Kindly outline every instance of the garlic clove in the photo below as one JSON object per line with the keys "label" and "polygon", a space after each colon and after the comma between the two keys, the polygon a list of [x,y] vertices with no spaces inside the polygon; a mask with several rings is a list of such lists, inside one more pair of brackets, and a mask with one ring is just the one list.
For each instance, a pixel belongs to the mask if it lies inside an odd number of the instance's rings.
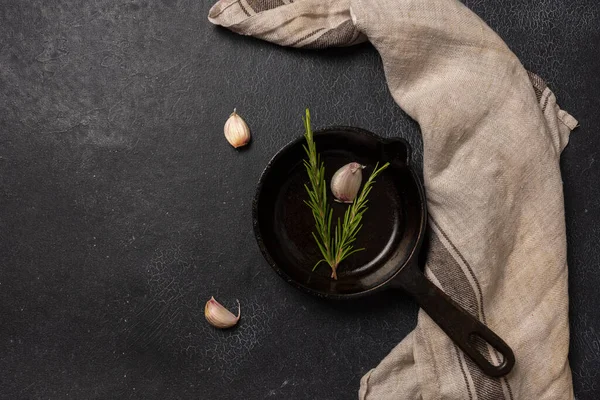
{"label": "garlic clove", "polygon": [[236,113],[236,108],[233,112],[229,117],[224,126],[224,134],[226,138],[231,145],[236,148],[246,145],[251,140],[250,130],[248,126],[244,120]]}
{"label": "garlic clove", "polygon": [[366,167],[356,162],[353,162],[345,165],[336,171],[331,180],[331,189],[336,201],[344,203],[352,203],[358,194],[362,180],[362,170]]}
{"label": "garlic clove", "polygon": [[237,324],[240,318],[241,313],[240,302],[238,301],[238,315],[236,316],[219,303],[214,297],[210,297],[212,298],[206,303],[205,308],[205,316],[207,321],[213,326],[217,328],[223,329],[232,327]]}

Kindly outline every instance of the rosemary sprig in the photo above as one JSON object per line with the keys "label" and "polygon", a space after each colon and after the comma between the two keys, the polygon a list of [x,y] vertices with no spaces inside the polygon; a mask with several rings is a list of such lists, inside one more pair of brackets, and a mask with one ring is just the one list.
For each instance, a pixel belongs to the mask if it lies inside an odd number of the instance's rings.
{"label": "rosemary sprig", "polygon": [[338,220],[332,235],[332,222],[333,214],[331,206],[327,202],[327,186],[325,180],[325,171],[324,164],[316,150],[310,119],[310,112],[306,108],[306,115],[303,119],[305,128],[305,138],[307,143],[303,146],[308,158],[303,162],[309,177],[310,185],[304,185],[309,197],[305,202],[311,209],[315,222],[316,233],[311,232],[323,256],[314,266],[313,271],[322,262],[326,262],[332,269],[331,277],[337,280],[337,269],[340,263],[349,256],[365,248],[353,248],[356,237],[362,226],[361,222],[367,209],[368,197],[375,179],[389,164],[389,162],[378,168],[377,164],[356,199],[346,210],[343,221]]}

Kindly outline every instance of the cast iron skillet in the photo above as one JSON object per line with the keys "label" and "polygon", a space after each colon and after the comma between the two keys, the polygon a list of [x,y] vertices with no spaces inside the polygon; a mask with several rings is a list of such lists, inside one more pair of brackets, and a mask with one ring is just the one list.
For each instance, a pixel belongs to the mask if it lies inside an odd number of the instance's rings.
{"label": "cast iron skillet", "polygon": [[[329,267],[323,262],[313,273],[312,268],[321,257],[311,233],[314,229],[314,221],[309,208],[303,202],[308,197],[303,186],[308,180],[302,161],[305,157],[303,136],[287,145],[274,156],[265,169],[260,179],[253,205],[254,232],[263,255],[276,272],[289,283],[310,294],[330,299],[348,299],[367,295],[386,288],[400,288],[414,296],[420,306],[473,361],[489,376],[499,377],[509,373],[515,362],[512,350],[501,338],[462,308],[426,278],[419,268],[417,259],[426,228],[427,216],[424,190],[419,178],[409,165],[410,147],[403,139],[384,140],[367,131],[349,127],[336,127],[316,132],[314,136],[317,149],[325,163],[327,183],[338,168],[354,160],[368,167],[363,172],[363,182],[377,163],[390,162],[390,166],[377,179],[369,196],[369,207],[363,219],[363,226],[355,243],[367,249],[354,254],[341,264],[338,270],[338,280],[331,279]],[[489,360],[488,348],[481,339],[495,348],[500,364],[495,366]],[[334,208],[334,220],[343,215],[346,205],[331,202]]]}

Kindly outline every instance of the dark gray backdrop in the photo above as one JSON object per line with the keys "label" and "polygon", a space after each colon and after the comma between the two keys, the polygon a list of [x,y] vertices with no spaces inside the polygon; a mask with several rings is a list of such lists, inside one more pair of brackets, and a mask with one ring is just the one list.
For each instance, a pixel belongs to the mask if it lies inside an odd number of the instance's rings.
{"label": "dark gray backdrop", "polygon": [[[81,1],[40,1],[0,0],[0,398],[5,399],[261,399],[355,399],[360,377],[376,365],[415,325],[417,308],[409,298],[392,292],[369,300],[341,304],[321,302],[296,291],[272,272],[255,246],[250,216],[254,186],[267,161],[281,146],[302,133],[301,115],[305,106],[310,106],[316,128],[341,123],[363,127],[382,135],[405,137],[416,149],[415,166],[420,167],[422,157],[418,126],[395,105],[386,87],[379,57],[369,44],[346,50],[314,52],[285,49],[210,26],[206,18],[211,2],[198,0]],[[528,68],[545,78],[558,96],[560,104],[581,122],[562,158],[569,245],[571,316],[571,362],[577,399],[600,398],[600,276],[598,242],[600,238],[600,163],[598,127],[600,123],[600,8],[596,0],[508,0],[497,2],[479,0],[465,2],[500,34]],[[216,332],[204,322],[203,305],[212,294],[231,307],[240,299],[244,317],[237,330]],[[249,150],[236,153],[222,137],[223,122],[235,106],[255,133]]]}

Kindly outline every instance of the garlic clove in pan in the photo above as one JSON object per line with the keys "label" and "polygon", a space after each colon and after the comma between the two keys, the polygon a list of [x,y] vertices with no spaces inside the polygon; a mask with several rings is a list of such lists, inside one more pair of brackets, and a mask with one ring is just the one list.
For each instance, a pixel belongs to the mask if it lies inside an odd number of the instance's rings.
{"label": "garlic clove in pan", "polygon": [[205,308],[205,316],[207,321],[213,326],[217,328],[223,329],[232,327],[237,324],[240,318],[241,312],[240,304],[238,300],[238,315],[236,316],[219,303],[214,297],[210,297],[212,298],[206,303]]}
{"label": "garlic clove in pan", "polygon": [[362,180],[362,171],[365,167],[358,163],[353,162],[345,165],[336,171],[331,180],[331,189],[336,201],[344,203],[352,203],[356,197],[360,188]]}

